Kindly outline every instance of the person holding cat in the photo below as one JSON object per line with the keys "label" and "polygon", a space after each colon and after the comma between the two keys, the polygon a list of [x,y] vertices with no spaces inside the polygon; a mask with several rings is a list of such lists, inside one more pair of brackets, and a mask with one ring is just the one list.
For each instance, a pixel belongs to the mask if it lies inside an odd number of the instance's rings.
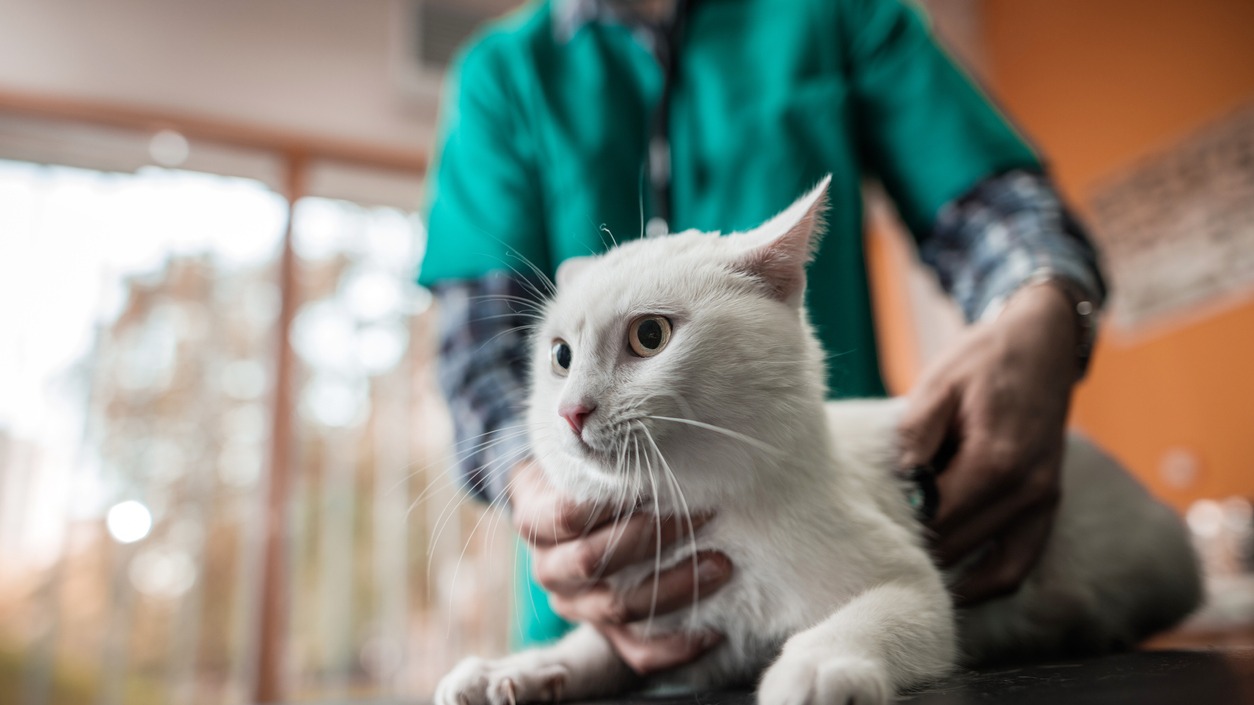
{"label": "person holding cat", "polygon": [[440,298],[441,378],[465,453],[460,462],[466,486],[483,500],[509,504],[517,527],[532,547],[535,578],[549,592],[520,597],[523,640],[538,641],[559,636],[563,618],[594,623],[633,669],[644,674],[692,661],[718,639],[640,638],[624,625],[687,605],[727,583],[734,568],[722,554],[701,555],[698,566],[678,565],[622,596],[605,589],[602,578],[654,556],[657,546],[686,538],[679,526],[641,514],[610,528],[615,509],[578,506],[549,489],[530,460],[521,422],[529,310],[562,260],[604,250],[615,239],[687,230],[734,232],[761,222],[831,172],[829,231],[809,269],[806,305],[829,358],[827,388],[833,397],[883,396],[862,247],[862,179],[882,181],[928,263],[972,323],[961,339],[926,371],[910,394],[900,433],[900,466],[940,500],[925,517],[934,535],[932,554],[945,567],[978,556],[956,591],[959,601],[974,602],[1013,591],[1041,552],[1054,515],[1066,417],[1073,386],[1083,376],[1105,287],[1095,251],[1046,176],[1040,158],[964,73],[937,47],[918,11],[899,0],[808,0],[785,4],[746,0],[549,0],[528,5],[482,31],[458,59],[444,104],[439,148],[427,194],[429,243],[419,279]]}

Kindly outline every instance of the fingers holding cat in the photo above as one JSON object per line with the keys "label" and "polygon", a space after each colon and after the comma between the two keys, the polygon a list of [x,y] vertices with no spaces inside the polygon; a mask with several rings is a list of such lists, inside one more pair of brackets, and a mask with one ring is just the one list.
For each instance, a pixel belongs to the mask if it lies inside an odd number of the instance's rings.
{"label": "fingers holding cat", "polygon": [[551,590],[550,603],[558,614],[571,621],[588,622],[602,626],[621,625],[647,620],[650,616],[664,615],[691,606],[695,597],[699,599],[713,592],[723,585],[731,575],[731,564],[725,555],[714,552],[698,553],[695,567],[692,561],[686,560],[645,579],[633,587],[619,593],[600,581],[572,591]]}
{"label": "fingers holding cat", "polygon": [[[600,582],[568,592],[550,591],[550,604],[558,614],[571,621],[590,623],[604,634],[620,657],[637,674],[643,675],[672,668],[693,661],[723,638],[717,633],[692,634],[685,632],[652,633],[638,626],[654,617],[690,607],[695,599],[700,599],[720,588],[731,576],[731,562],[725,555],[715,552],[698,553],[696,562],[686,560],[645,579],[633,587],[619,592]],[[537,567],[538,579],[543,580],[540,571]]]}
{"label": "fingers holding cat", "polygon": [[644,674],[691,662],[720,640],[718,635],[643,635],[629,625],[691,606],[692,602],[716,591],[730,579],[733,568],[728,557],[718,552],[701,552],[694,561],[686,560],[643,579],[636,586],[620,591],[611,590],[605,580],[628,566],[653,563],[659,552],[689,539],[711,517],[705,516],[661,518],[621,507],[594,507],[573,503],[548,486],[535,463],[527,462],[514,469],[511,495],[514,523],[519,532],[532,545],[534,574],[538,583],[550,593],[550,603],[555,612],[567,620],[591,624],[604,634],[624,661],[637,673]]}
{"label": "fingers holding cat", "polygon": [[975,554],[974,563],[966,568],[954,590],[959,605],[972,604],[1015,592],[1035,565],[1047,543],[1060,495],[1060,481],[1062,438],[1056,444],[1046,442],[1044,456],[1029,461],[1019,468],[1004,469],[991,465],[987,459],[969,457],[989,447],[989,443],[970,442],[966,444],[971,452],[957,454],[945,474],[950,475],[948,485],[938,480],[942,497],[947,493],[955,499],[946,508],[944,498],[933,525],[936,532],[933,552],[941,566],[950,567]]}
{"label": "fingers holding cat", "polygon": [[528,460],[515,466],[511,475],[509,490],[512,519],[516,529],[524,539],[535,546],[551,546],[585,536],[596,527],[602,525],[614,515],[614,507],[585,505],[573,502],[556,492],[544,479],[541,471],[534,461]]}
{"label": "fingers holding cat", "polygon": [[975,325],[922,378],[912,393],[899,427],[904,467],[934,463],[946,439],[956,443],[957,451],[945,467],[938,467],[939,506],[929,525],[934,530],[933,553],[944,567],[971,557],[976,549],[985,551],[967,571],[958,589],[960,602],[977,602],[1014,591],[1034,566],[1048,538],[1060,490],[1060,475],[1066,416],[1077,371],[1074,352],[1075,329],[1065,296],[1049,285],[1029,287],[1015,295],[996,319]]}
{"label": "fingers holding cat", "polygon": [[[679,518],[671,517],[661,520],[650,514],[636,514],[615,523],[611,518],[605,523],[581,536],[550,544],[536,544],[534,567],[538,581],[549,591],[566,592],[587,588],[627,566],[654,560],[660,548],[665,548],[690,536],[689,525]],[[694,531],[707,521],[708,517],[693,517],[691,529]]]}
{"label": "fingers holding cat", "polygon": [[1031,511],[1013,519],[1001,533],[998,541],[991,545],[990,549],[953,589],[957,604],[963,606],[1014,592],[1032,570],[1045,548],[1053,521],[1053,505],[1036,507]]}

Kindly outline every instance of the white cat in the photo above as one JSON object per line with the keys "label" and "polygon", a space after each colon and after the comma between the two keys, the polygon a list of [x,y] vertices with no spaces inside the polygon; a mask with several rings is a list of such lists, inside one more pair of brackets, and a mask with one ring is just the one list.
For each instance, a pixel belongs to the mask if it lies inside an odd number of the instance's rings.
{"label": "white cat", "polygon": [[[1077,650],[1095,652],[1126,646],[1179,620],[1197,604],[1200,591],[1196,560],[1180,521],[1099,450],[1075,435],[1066,444],[1061,501],[1049,545],[1018,593],[956,613],[893,469],[900,400],[825,403],[824,357],[802,306],[806,265],[821,233],[827,180],[758,230],[725,236],[694,231],[624,244],[598,257],[569,261],[559,270],[558,289],[535,335],[528,422],[533,448],[548,480],[568,496],[601,503],[646,500],[662,515],[717,512],[691,543],[660,556],[663,567],[690,559],[693,550],[722,550],[737,568],[732,581],[692,609],[658,618],[651,629],[725,633],[727,639],[696,662],[653,679],[700,689],[758,682],[758,700],[765,705],[889,702],[894,694],[944,676],[958,660],[975,664],[991,657],[1058,655]],[[466,659],[437,688],[436,705],[477,705],[592,698],[620,693],[638,682],[597,631],[584,624],[555,645],[493,660]],[[638,584],[654,567],[645,565],[613,576],[618,587]]]}

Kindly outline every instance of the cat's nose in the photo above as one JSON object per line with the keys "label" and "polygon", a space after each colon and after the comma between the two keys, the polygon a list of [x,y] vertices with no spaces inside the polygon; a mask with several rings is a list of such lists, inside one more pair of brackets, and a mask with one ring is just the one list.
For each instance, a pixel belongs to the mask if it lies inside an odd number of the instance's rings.
{"label": "cat's nose", "polygon": [[559,415],[565,419],[572,430],[577,436],[581,435],[582,429],[587,418],[596,408],[596,404],[590,404],[578,403],[559,408]]}

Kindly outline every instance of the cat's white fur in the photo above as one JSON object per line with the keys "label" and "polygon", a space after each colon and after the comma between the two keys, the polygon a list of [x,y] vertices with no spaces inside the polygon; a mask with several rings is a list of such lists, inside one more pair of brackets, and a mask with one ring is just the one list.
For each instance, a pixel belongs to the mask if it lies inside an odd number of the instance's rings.
{"label": "cat's white fur", "polygon": [[[659,566],[690,560],[693,550],[722,550],[736,567],[732,581],[692,609],[654,619],[650,629],[724,633],[727,639],[696,662],[653,679],[699,688],[758,682],[759,702],[769,705],[816,703],[885,703],[898,692],[943,676],[956,662],[1110,650],[1176,622],[1199,602],[1196,560],[1179,519],[1084,438],[1069,437],[1064,463],[1062,499],[1048,547],[1025,584],[1013,595],[955,613],[941,572],[933,565],[894,471],[899,400],[825,403],[824,353],[809,326],[803,304],[804,268],[821,233],[826,182],[754,232],[726,235],[692,232],[633,242],[565,266],[535,339],[529,421],[534,453],[553,486],[581,500],[616,503],[646,498],[663,514],[717,513],[693,541],[660,555]],[[466,659],[439,684],[436,705],[480,705],[606,696],[638,683],[597,632],[585,624],[555,645],[494,660]],[[635,357],[626,343],[628,323],[643,314],[661,314],[673,321],[673,338],[655,358]],[[561,404],[595,405],[580,440],[556,411]],[[555,375],[550,358],[551,341],[561,338],[574,350],[568,377]],[[649,564],[612,576],[615,586],[636,585],[654,569]]]}

